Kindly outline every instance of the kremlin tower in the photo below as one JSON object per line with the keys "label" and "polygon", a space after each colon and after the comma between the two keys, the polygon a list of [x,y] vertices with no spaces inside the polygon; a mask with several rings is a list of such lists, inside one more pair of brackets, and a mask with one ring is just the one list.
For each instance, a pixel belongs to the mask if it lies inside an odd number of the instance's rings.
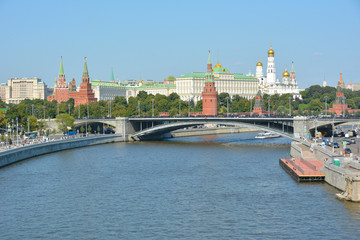
{"label": "kremlin tower", "polygon": [[255,98],[255,102],[254,107],[252,112],[256,115],[259,115],[260,116],[264,114],[264,110],[262,98],[261,91],[259,90]]}
{"label": "kremlin tower", "polygon": [[84,69],[82,78],[82,82],[80,85],[79,93],[78,91],[75,98],[75,106],[81,105],[85,104],[89,102],[97,102],[97,100],[95,97],[95,95],[92,89],[92,86],[90,82],[89,77],[86,59],[86,56],[85,58]]}
{"label": "kremlin tower", "polygon": [[202,114],[206,116],[216,116],[217,114],[217,98],[218,94],[215,87],[214,77],[211,60],[210,55],[210,49],[209,52],[207,67],[207,71],[205,81],[205,85],[204,89],[202,93],[203,108],[203,112]]}
{"label": "kremlin tower", "polygon": [[340,78],[338,82],[337,87],[339,87],[343,89],[344,87],[345,89],[345,85],[342,77],[342,72],[340,72]]}
{"label": "kremlin tower", "polygon": [[60,70],[59,73],[58,79],[59,80],[55,79],[55,83],[53,95],[47,97],[47,100],[50,101],[56,100],[58,103],[65,102],[69,100],[69,90],[67,86],[64,72],[63,65],[62,56],[61,58]]}

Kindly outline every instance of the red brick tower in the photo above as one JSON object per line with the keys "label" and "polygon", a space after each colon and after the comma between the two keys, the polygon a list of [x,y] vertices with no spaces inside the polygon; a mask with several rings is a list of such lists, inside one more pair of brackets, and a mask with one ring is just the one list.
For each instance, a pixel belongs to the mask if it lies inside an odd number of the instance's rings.
{"label": "red brick tower", "polygon": [[253,111],[254,114],[259,115],[259,116],[264,114],[264,110],[263,105],[261,91],[259,90],[255,98],[255,102],[254,106]]}
{"label": "red brick tower", "polygon": [[209,49],[209,54],[207,66],[207,70],[204,89],[202,93],[203,107],[203,113],[201,114],[208,116],[216,116],[217,114],[217,98],[218,94],[215,87],[214,77],[210,55],[210,51]]}
{"label": "red brick tower", "polygon": [[75,106],[81,105],[85,104],[89,102],[97,102],[97,100],[94,96],[94,93],[92,89],[92,85],[90,84],[88,70],[87,65],[86,58],[85,56],[84,70],[82,78],[82,83],[80,84],[80,88],[78,93],[76,95],[75,102]]}
{"label": "red brick tower", "polygon": [[340,78],[338,82],[337,87],[344,88],[345,88],[345,86],[342,76],[342,71],[340,74]]}
{"label": "red brick tower", "polygon": [[68,101],[69,99],[69,90],[67,86],[64,72],[63,65],[62,57],[61,56],[61,61],[59,74],[58,81],[55,80],[55,83],[53,95],[47,97],[48,101],[52,101],[55,100],[59,103]]}

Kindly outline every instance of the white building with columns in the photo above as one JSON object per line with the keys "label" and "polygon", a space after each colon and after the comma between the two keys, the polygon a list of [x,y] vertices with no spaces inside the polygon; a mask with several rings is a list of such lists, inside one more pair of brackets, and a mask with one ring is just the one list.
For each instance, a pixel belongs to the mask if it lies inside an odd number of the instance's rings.
{"label": "white building with columns", "polygon": [[[257,93],[258,89],[259,82],[257,78],[253,76],[249,75],[240,74],[232,73],[227,69],[222,67],[222,65],[218,63],[213,67],[213,71],[216,90],[217,90],[218,94],[223,93],[228,93],[231,98],[238,95],[247,99],[254,98]],[[193,72],[176,78],[176,93],[180,96],[181,100],[186,101],[192,100],[196,103],[198,101],[202,99],[202,92],[204,88],[205,82],[206,72]]]}
{"label": "white building with columns", "polygon": [[274,55],[275,55],[274,51],[271,46],[268,52],[268,61],[267,65],[266,76],[264,76],[263,71],[263,65],[260,61],[256,65],[256,77],[259,81],[259,88],[262,92],[270,95],[279,94],[279,95],[286,94],[291,94],[295,97],[301,98],[300,91],[296,78],[293,61],[292,64],[292,68],[290,74],[286,68],[282,75],[282,80],[276,77],[276,71]]}

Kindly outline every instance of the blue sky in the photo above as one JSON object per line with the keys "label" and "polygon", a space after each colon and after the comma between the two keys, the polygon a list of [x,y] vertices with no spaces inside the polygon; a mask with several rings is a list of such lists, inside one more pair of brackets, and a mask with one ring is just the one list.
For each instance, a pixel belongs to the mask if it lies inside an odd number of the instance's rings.
{"label": "blue sky", "polygon": [[33,1],[0,0],[0,82],[7,82],[7,78],[38,77],[52,87],[59,71],[60,56],[63,56],[65,74],[68,82],[74,77],[78,85],[81,81],[84,57],[87,57],[90,78],[109,81],[113,67],[115,77],[121,81],[140,78],[160,81],[170,75],[178,76],[192,72],[206,71],[208,49],[211,49],[213,64],[219,59],[221,64],[232,72],[241,73],[248,73],[250,68],[254,72],[259,56],[265,67],[267,62],[267,52],[271,41],[273,45],[278,78],[286,67],[291,68],[291,61],[295,61],[295,67],[298,83],[302,89],[315,84],[322,84],[324,76],[329,85],[335,85],[339,78],[339,73],[343,71],[343,77],[346,84],[350,81],[357,84],[360,80],[359,74],[360,64],[360,0],[333,1],[329,0],[273,1],[262,0],[252,1],[133,1]]}

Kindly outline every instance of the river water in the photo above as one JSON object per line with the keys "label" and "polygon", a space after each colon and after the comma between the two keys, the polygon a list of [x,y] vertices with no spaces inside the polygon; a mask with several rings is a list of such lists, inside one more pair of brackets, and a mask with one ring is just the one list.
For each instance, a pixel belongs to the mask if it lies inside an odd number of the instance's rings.
{"label": "river water", "polygon": [[338,190],[326,184],[298,184],[279,166],[278,158],[289,157],[290,142],[284,138],[269,140],[254,140],[255,133],[186,138],[159,142],[116,143],[70,150],[42,156],[0,169],[0,239],[177,239],[360,239],[360,204],[340,201],[334,197]]}

